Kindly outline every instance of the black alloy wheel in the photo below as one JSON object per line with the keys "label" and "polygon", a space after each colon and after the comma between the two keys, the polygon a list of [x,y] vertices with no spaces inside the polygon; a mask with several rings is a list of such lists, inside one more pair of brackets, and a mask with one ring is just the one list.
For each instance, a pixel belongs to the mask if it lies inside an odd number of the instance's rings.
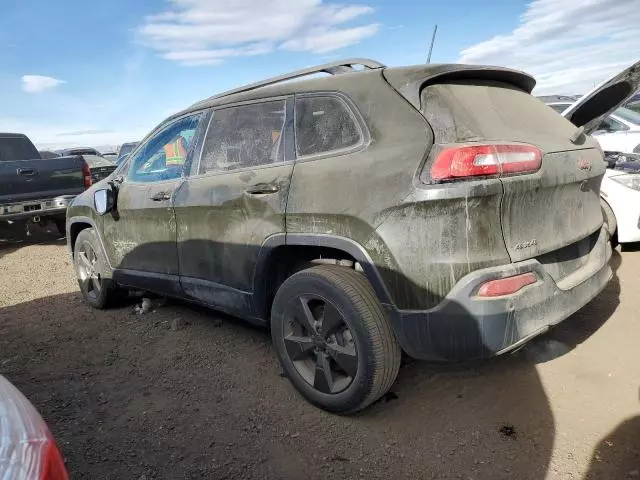
{"label": "black alloy wheel", "polygon": [[307,294],[291,300],[285,310],[284,342],[287,354],[301,377],[318,391],[327,394],[342,392],[353,382],[358,370],[358,354],[352,333],[338,308],[328,300],[317,295]]}

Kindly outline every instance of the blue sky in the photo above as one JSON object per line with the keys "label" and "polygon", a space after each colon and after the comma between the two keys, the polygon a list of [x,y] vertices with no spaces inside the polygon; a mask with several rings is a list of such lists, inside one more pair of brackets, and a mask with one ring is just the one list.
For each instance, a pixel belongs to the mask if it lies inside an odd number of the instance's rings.
{"label": "blue sky", "polygon": [[559,93],[579,93],[640,57],[640,0],[495,0],[491,2],[424,0],[420,1],[366,0],[355,2],[323,0],[119,0],[8,0],[0,17],[0,131],[24,131],[39,145],[47,146],[116,144],[141,137],[169,114],[222,90],[298,68],[352,56],[371,57],[389,65],[424,63],[434,23],[439,26],[432,62],[490,63],[524,69],[538,76],[542,89]]}

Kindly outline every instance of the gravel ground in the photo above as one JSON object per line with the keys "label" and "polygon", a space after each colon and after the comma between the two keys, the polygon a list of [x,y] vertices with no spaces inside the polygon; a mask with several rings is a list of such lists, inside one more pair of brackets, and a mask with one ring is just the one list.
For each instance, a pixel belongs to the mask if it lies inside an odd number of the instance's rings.
{"label": "gravel ground", "polygon": [[254,479],[395,478],[508,479],[640,478],[640,322],[640,251],[615,252],[611,262],[617,274],[604,292],[583,310],[515,354],[472,365],[437,365],[413,361],[405,363],[391,394],[359,415],[345,418],[324,413],[303,401],[280,372],[267,332],[220,314],[172,302],[146,315],[134,315],[135,299],[122,307],[102,312],[92,310],[81,301],[63,239],[40,232],[23,242],[0,241],[0,373],[16,384],[39,409],[57,438],[73,479]]}

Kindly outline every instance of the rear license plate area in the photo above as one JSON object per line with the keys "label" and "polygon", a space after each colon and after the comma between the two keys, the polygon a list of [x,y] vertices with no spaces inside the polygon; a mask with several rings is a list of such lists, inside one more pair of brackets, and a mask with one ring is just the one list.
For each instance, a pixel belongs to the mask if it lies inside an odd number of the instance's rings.
{"label": "rear license plate area", "polygon": [[567,277],[586,265],[589,259],[589,255],[595,246],[601,231],[598,230],[584,239],[552,252],[537,257],[538,260],[554,280],[558,282]]}

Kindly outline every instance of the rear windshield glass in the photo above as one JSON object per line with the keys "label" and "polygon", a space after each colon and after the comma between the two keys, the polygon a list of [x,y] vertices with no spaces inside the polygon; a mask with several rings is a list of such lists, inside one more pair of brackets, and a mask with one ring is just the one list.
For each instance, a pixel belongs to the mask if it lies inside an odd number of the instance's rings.
{"label": "rear windshield glass", "polygon": [[460,82],[425,86],[421,95],[423,113],[432,126],[438,143],[448,143],[482,141],[513,141],[533,144],[547,151],[571,147],[570,138],[576,129],[574,125],[542,102],[529,94],[514,87],[497,82],[481,81]]}
{"label": "rear windshield glass", "polygon": [[39,159],[40,155],[31,142],[24,137],[19,136],[17,137],[0,137],[0,161],[26,160],[35,159]]}

